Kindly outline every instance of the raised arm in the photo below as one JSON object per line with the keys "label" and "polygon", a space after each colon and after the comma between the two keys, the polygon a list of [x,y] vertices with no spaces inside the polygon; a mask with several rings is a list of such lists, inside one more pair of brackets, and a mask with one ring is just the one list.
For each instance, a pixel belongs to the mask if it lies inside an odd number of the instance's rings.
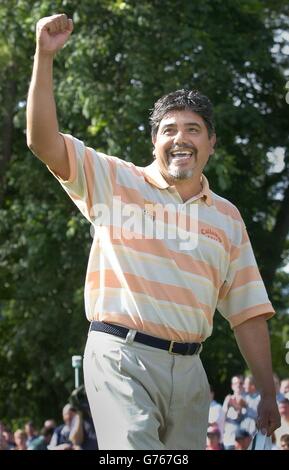
{"label": "raised arm", "polygon": [[36,34],[36,50],[34,58],[33,72],[28,94],[27,105],[27,145],[35,155],[52,169],[64,180],[68,179],[69,175],[69,166],[67,153],[64,141],[59,132],[56,108],[53,91],[53,62],[55,54],[62,48],[67,41],[73,29],[73,25],[72,20],[67,18],[66,14],[60,14],[43,18],[37,23]]}

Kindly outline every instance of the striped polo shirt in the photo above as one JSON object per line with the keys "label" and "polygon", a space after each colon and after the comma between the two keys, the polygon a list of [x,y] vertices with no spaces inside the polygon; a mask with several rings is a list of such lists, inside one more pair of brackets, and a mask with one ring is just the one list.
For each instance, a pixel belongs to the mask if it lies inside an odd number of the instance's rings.
{"label": "striped polo shirt", "polygon": [[94,236],[89,257],[85,285],[85,311],[89,321],[98,320],[117,324],[163,338],[183,342],[204,341],[212,332],[213,316],[216,309],[228,320],[232,328],[253,317],[263,315],[269,319],[274,313],[259,272],[244,223],[238,209],[231,203],[211,191],[206,177],[202,174],[202,190],[199,194],[184,202],[174,186],[170,186],[161,175],[156,161],[147,167],[142,168],[118,158],[103,154],[85,146],[83,142],[71,136],[63,134],[69,158],[70,176],[66,182],[55,175],[64,189],[82,213],[93,225]]}

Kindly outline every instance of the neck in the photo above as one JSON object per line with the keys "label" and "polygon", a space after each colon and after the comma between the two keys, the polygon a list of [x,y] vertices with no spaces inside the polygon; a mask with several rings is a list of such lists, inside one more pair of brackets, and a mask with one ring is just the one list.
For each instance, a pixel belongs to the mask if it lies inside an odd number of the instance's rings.
{"label": "neck", "polygon": [[176,188],[182,199],[185,201],[195,196],[201,192],[202,188],[201,179],[201,175],[196,175],[196,176],[190,179],[186,180],[174,180],[173,184]]}
{"label": "neck", "polygon": [[214,450],[218,450],[220,446],[220,444],[216,444],[216,443],[214,444],[209,444],[207,447],[207,449]]}

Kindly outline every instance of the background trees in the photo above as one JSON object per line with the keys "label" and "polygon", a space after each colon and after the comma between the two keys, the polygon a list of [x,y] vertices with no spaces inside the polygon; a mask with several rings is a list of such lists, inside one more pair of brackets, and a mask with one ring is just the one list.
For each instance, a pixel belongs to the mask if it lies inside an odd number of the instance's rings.
{"label": "background trees", "polygon": [[[86,337],[87,324],[83,310],[83,286],[90,241],[89,227],[45,168],[27,149],[25,138],[25,105],[33,61],[35,24],[40,17],[63,11],[74,19],[75,30],[68,44],[55,60],[55,90],[61,129],[84,140],[88,145],[143,165],[152,161],[148,113],[155,100],[162,94],[181,87],[201,89],[214,102],[218,140],[216,152],[206,172],[213,190],[222,194],[238,206],[245,220],[263,276],[279,316],[270,323],[272,337],[274,368],[282,376],[288,375],[285,345],[289,338],[288,311],[288,274],[282,269],[288,261],[289,197],[289,169],[288,136],[289,106],[285,100],[288,71],[288,3],[284,0],[204,0],[200,2],[179,0],[125,1],[115,0],[50,1],[2,0],[0,7],[0,273],[0,415],[10,419],[19,416],[31,416],[37,420],[57,414],[73,387],[73,375],[70,364],[72,354],[82,352]],[[230,375],[244,370],[245,366],[237,350],[228,325],[216,314],[214,335],[207,342],[202,356],[218,397],[224,393]]]}

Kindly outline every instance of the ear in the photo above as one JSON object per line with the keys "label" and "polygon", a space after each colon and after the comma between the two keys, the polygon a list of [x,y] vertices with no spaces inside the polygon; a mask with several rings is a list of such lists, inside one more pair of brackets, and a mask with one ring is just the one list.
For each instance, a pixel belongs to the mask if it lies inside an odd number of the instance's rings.
{"label": "ear", "polygon": [[155,146],[157,139],[157,138],[156,134],[151,134],[153,146]]}
{"label": "ear", "polygon": [[210,137],[209,141],[210,139],[210,144],[211,148],[210,152],[210,156],[214,154],[215,149],[214,148],[216,144],[216,135],[215,133]]}

